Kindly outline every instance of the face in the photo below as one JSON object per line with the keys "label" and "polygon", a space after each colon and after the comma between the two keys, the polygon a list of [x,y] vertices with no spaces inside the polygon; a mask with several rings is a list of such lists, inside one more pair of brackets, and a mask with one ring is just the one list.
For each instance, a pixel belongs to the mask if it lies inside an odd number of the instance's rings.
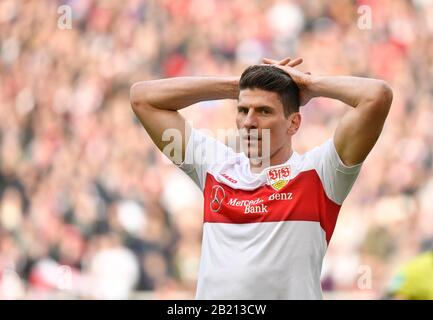
{"label": "face", "polygon": [[[277,93],[258,89],[245,89],[240,91],[236,119],[237,127],[240,133],[242,149],[250,158],[261,157],[265,158],[269,157],[271,158],[285,148],[291,148],[291,136],[295,134],[299,127],[300,123],[300,113],[292,113],[286,118],[284,115],[284,109]],[[265,141],[267,131],[270,137],[269,147],[266,146]]]}

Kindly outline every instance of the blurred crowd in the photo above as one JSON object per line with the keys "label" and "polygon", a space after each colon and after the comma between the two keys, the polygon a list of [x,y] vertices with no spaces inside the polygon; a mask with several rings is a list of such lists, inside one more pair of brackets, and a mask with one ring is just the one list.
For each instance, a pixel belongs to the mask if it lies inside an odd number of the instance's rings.
{"label": "blurred crowd", "polygon": [[[433,249],[433,129],[433,4],[433,0],[338,0],[334,1],[238,0],[39,0],[1,0],[0,8],[0,299],[39,299],[67,297],[97,299],[143,298],[148,299],[193,298],[199,265],[202,225],[203,199],[198,188],[156,149],[132,112],[129,101],[129,88],[135,81],[187,75],[239,75],[249,65],[259,63],[263,56],[278,59],[288,56],[302,56],[305,62],[298,68],[315,74],[368,76],[384,79],[393,87],[394,101],[381,137],[364,164],[360,175],[343,207],[323,265],[322,282],[325,298],[355,298],[378,299],[384,297],[391,279],[397,268],[422,252]],[[341,116],[350,108],[337,101],[317,97],[300,110],[304,120],[300,130],[294,137],[294,148],[301,154],[332,136]],[[181,111],[196,128],[235,128],[235,101],[221,100],[197,104]],[[65,13],[69,8],[72,15],[70,28],[64,27]]]}

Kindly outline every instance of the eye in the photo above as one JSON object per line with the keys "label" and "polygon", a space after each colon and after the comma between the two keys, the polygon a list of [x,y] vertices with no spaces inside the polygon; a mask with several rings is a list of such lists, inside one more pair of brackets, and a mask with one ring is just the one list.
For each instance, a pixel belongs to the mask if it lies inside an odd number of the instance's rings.
{"label": "eye", "polygon": [[247,114],[248,112],[248,108],[244,107],[238,107],[238,113]]}
{"label": "eye", "polygon": [[269,115],[270,113],[270,111],[266,109],[262,109],[261,112],[262,115]]}

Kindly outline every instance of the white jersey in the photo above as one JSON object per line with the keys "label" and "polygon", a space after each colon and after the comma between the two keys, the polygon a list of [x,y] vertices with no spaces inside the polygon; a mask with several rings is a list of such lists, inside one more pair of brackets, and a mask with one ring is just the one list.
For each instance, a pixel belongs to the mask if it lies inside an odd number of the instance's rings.
{"label": "white jersey", "polygon": [[258,174],[251,173],[249,160],[244,153],[236,153],[230,148],[213,138],[193,128],[186,148],[185,161],[179,166],[202,189],[204,196],[204,211],[201,259],[197,286],[196,299],[322,299],[320,278],[323,259],[334,229],[341,205],[352,187],[360,171],[361,164],[349,167],[344,165],[338,155],[332,139],[302,155],[295,152],[284,164],[269,167]]}

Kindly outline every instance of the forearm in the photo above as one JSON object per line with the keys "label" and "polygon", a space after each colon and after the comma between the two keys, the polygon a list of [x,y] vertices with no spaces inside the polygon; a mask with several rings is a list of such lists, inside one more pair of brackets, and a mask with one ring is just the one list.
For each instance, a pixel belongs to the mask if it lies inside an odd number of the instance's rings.
{"label": "forearm", "polygon": [[178,110],[201,101],[224,99],[237,99],[239,92],[238,85],[239,77],[177,77],[157,80],[137,82],[131,88],[131,103],[135,106],[142,105],[149,105],[156,108],[168,110]]}
{"label": "forearm", "polygon": [[381,80],[366,78],[347,76],[319,76],[314,78],[310,86],[310,90],[313,96],[318,97],[320,96],[339,100],[355,108],[361,105],[366,105],[378,103],[385,106],[392,98],[392,93],[385,81]]}

